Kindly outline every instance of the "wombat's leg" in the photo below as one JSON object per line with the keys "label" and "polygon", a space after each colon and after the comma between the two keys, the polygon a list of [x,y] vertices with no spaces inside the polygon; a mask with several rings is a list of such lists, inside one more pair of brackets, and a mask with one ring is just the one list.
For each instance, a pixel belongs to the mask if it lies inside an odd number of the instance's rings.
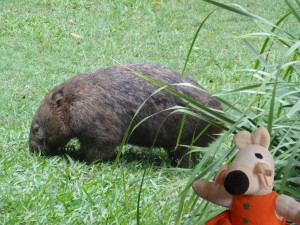
{"label": "wombat's leg", "polygon": [[116,156],[117,152],[116,151],[117,145],[114,143],[101,143],[101,145],[97,145],[97,142],[92,142],[90,143],[94,143],[94,145],[82,143],[81,145],[80,154],[80,160],[81,160],[89,164],[95,161],[108,161],[113,160]]}
{"label": "wombat's leg", "polygon": [[169,158],[171,161],[172,166],[176,166],[183,167],[187,168],[188,167],[196,160],[197,156],[197,154],[195,153],[190,153],[188,148],[184,147],[178,147],[175,149],[169,150],[168,153]]}

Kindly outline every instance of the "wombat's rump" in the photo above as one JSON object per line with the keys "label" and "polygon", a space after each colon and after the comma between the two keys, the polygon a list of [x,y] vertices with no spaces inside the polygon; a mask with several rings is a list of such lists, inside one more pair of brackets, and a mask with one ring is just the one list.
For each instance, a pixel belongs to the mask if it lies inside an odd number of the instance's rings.
{"label": "wombat's rump", "polygon": [[[195,159],[195,154],[189,155],[187,147],[175,147],[181,124],[183,115],[178,113],[160,112],[173,106],[186,106],[185,102],[164,90],[150,97],[159,87],[135,75],[132,71],[145,75],[166,85],[182,83],[198,84],[176,72],[158,65],[146,64],[133,64],[125,66],[115,66],[99,70],[93,73],[81,74],[53,88],[46,96],[33,119],[30,132],[29,142],[30,152],[40,149],[43,155],[53,155],[61,153],[61,149],[73,138],[77,138],[80,143],[80,148],[76,153],[76,158],[90,163],[96,160],[112,160],[116,155],[116,148],[120,143],[137,109],[145,100],[149,98],[135,118],[133,126],[143,119],[153,114],[158,113],[141,123],[129,138],[128,143],[140,146],[155,146],[165,148],[173,164],[178,164],[182,166],[188,166],[191,158]],[[220,104],[210,95],[194,88],[177,85],[170,87],[208,107],[221,110]],[[207,126],[206,122],[187,116],[180,141],[181,145],[189,145],[196,136]],[[220,131],[219,127],[211,125],[193,145],[198,146],[207,146],[209,142],[213,140],[212,136]]]}

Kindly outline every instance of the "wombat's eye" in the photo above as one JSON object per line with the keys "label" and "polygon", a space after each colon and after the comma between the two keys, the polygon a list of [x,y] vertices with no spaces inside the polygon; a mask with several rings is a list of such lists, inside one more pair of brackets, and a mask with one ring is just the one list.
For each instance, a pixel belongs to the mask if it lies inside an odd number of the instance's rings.
{"label": "wombat's eye", "polygon": [[40,126],[38,124],[34,124],[32,128],[33,133],[38,133],[39,131]]}
{"label": "wombat's eye", "polygon": [[260,159],[264,159],[263,158],[262,154],[258,153],[255,153],[256,158]]}

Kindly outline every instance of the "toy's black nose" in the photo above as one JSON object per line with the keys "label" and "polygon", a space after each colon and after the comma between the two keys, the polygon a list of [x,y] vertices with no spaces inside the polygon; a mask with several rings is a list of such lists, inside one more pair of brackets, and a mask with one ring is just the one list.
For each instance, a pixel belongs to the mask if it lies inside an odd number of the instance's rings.
{"label": "toy's black nose", "polygon": [[248,190],[249,186],[249,180],[247,176],[244,172],[237,170],[235,171],[229,172],[226,177],[224,182],[224,186],[227,192],[233,195],[239,195],[243,194]]}

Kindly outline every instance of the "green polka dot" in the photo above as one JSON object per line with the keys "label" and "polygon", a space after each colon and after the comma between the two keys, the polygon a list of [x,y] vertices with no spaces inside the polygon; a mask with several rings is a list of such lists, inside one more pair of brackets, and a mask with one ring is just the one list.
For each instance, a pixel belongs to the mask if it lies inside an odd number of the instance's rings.
{"label": "green polka dot", "polygon": [[247,218],[243,218],[244,225],[245,224],[249,224],[249,219]]}
{"label": "green polka dot", "polygon": [[245,203],[247,204],[244,204],[244,208],[247,210],[250,209],[251,205],[249,203]]}

